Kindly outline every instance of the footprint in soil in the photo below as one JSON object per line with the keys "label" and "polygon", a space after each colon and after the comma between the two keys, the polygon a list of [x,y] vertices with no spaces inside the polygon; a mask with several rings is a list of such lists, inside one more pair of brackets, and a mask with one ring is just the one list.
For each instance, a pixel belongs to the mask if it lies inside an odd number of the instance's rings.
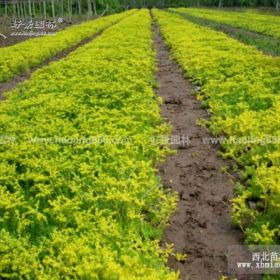
{"label": "footprint in soil", "polygon": [[229,205],[227,204],[222,200],[207,200],[207,204],[212,207],[213,211],[214,211],[214,213],[220,216],[221,216],[225,213],[224,212],[229,210]]}
{"label": "footprint in soil", "polygon": [[179,99],[169,99],[171,100],[166,100],[165,99],[164,104],[172,104],[181,105],[182,103],[183,102]]}
{"label": "footprint in soil", "polygon": [[195,199],[198,200],[200,196],[201,192],[200,190],[192,190],[189,194],[187,190],[183,190],[185,191],[181,191],[179,194],[180,199],[183,200],[191,200]]}

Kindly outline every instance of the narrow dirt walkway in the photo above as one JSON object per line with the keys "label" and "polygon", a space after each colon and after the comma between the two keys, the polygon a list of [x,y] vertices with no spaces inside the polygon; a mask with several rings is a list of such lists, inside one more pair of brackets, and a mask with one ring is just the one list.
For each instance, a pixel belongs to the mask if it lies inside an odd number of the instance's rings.
{"label": "narrow dirt walkway", "polygon": [[83,40],[74,46],[60,52],[54,56],[43,61],[43,62],[36,66],[31,68],[29,71],[16,76],[10,80],[6,82],[2,83],[0,83],[0,100],[5,98],[4,97],[4,93],[13,89],[19,84],[29,79],[34,72],[39,69],[50,64],[51,62],[58,61],[64,58],[77,49],[85,45],[99,36],[107,29],[116,24],[120,22],[122,19],[116,22],[110,26],[103,29],[98,32],[90,37]]}
{"label": "narrow dirt walkway", "polygon": [[[207,130],[196,125],[197,119],[207,117],[206,111],[200,108],[200,104],[192,94],[192,85],[184,79],[182,71],[177,64],[169,59],[169,52],[159,34],[158,27],[154,25],[154,45],[157,52],[158,68],[157,79],[159,86],[157,93],[163,100],[162,111],[162,116],[173,125],[173,137],[182,136],[189,137],[191,142],[189,145],[178,145],[173,147],[177,149],[177,154],[168,159],[166,163],[160,165],[160,174],[165,187],[170,187],[180,195],[176,214],[170,219],[170,226],[166,229],[163,243],[173,243],[176,251],[188,254],[188,259],[184,262],[175,261],[175,258],[170,259],[169,264],[171,268],[180,271],[181,279],[204,280],[220,280],[222,275],[227,275],[227,253],[229,245],[242,245],[242,235],[240,231],[232,227],[231,223],[229,199],[233,196],[234,183],[231,177],[221,172],[221,168],[226,163],[216,156],[217,148],[203,143],[202,138],[211,137]],[[239,280],[259,279],[257,276],[238,276]]]}

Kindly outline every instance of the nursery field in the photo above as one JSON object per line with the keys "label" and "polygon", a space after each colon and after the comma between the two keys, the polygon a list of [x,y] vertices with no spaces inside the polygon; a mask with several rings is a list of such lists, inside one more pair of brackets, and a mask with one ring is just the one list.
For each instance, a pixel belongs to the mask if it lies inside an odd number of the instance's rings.
{"label": "nursery field", "polygon": [[16,44],[12,46],[1,49],[0,66],[0,82],[5,82],[17,75],[26,72],[31,68],[38,65],[47,59],[55,55],[64,50],[66,50],[78,44],[83,40],[91,37],[124,17],[131,12],[119,14],[106,17],[98,20],[94,20],[68,28],[65,30],[60,32],[55,36],[45,36],[28,40],[21,43]]}
{"label": "nursery field", "polygon": [[180,8],[178,9],[174,9],[179,11],[188,13],[188,14],[215,21],[216,22],[227,24],[231,26],[240,28],[268,35],[273,37],[280,38],[280,31],[279,27],[280,23],[280,16],[258,14],[250,12],[233,12],[214,10],[207,9],[185,8]]}
{"label": "nursery field", "polygon": [[[262,273],[252,275],[228,271],[228,250],[231,245],[280,245],[280,57],[264,54],[254,46],[243,43],[222,32],[189,20],[184,14],[221,22],[238,28],[279,38],[279,17],[251,12],[231,12],[202,9],[179,8],[166,10],[150,9],[133,10],[96,19],[67,28],[50,37],[43,36],[0,49],[0,279],[144,279],[245,280],[262,279]],[[279,275],[263,276],[264,279],[280,279]]]}
{"label": "nursery field", "polygon": [[248,11],[244,10],[241,12],[228,11],[215,9],[183,8],[173,9],[175,8],[169,10],[175,13],[177,13],[194,23],[209,27],[215,30],[224,32],[229,36],[240,41],[245,44],[254,46],[266,54],[274,56],[280,56],[280,17],[275,15],[267,14],[260,14],[250,10]]}

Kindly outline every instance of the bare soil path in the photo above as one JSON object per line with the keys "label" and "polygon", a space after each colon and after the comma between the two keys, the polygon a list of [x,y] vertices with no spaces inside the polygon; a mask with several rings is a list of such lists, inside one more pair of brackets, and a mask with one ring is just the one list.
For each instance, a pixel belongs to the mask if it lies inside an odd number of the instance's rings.
{"label": "bare soil path", "polygon": [[[159,86],[157,93],[163,100],[162,111],[162,116],[173,125],[173,136],[189,136],[191,143],[185,146],[174,146],[177,150],[177,154],[169,158],[165,163],[160,165],[160,176],[165,187],[170,187],[181,195],[177,207],[177,211],[170,221],[170,226],[166,229],[163,243],[173,243],[176,251],[188,254],[187,260],[183,262],[170,258],[169,265],[172,269],[179,270],[181,275],[181,279],[204,280],[219,280],[223,275],[227,275],[227,253],[229,245],[242,245],[242,233],[231,225],[230,201],[233,196],[234,181],[232,177],[221,172],[221,167],[226,164],[223,160],[217,157],[217,147],[203,144],[202,137],[212,137],[207,130],[196,125],[198,118],[207,118],[207,112],[200,108],[200,103],[192,94],[193,90],[192,85],[184,79],[182,71],[175,61],[170,60],[169,53],[159,33],[158,27],[154,25],[154,47],[157,53],[158,68],[157,79]],[[261,279],[257,276],[245,275],[236,277],[241,280]]]}

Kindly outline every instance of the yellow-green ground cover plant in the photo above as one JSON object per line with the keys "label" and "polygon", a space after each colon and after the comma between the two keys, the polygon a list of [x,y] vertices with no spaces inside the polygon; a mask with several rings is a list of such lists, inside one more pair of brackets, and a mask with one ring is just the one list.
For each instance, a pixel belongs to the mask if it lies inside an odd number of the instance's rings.
{"label": "yellow-green ground cover plant", "polygon": [[76,45],[83,40],[98,33],[98,32],[135,12],[132,10],[127,12],[108,16],[93,20],[67,28],[52,35],[34,38],[25,41],[14,45],[0,49],[0,83],[6,82],[15,76],[26,72],[31,68],[37,66],[45,60],[54,56],[60,52]]}
{"label": "yellow-green ground cover plant", "polygon": [[[225,24],[222,20],[218,21],[211,20],[210,17],[213,17],[215,15],[212,15],[206,18],[203,16],[204,12],[192,14],[193,13],[188,13],[188,9],[170,9],[171,12],[177,13],[183,17],[196,24],[204,26],[209,27],[215,30],[224,32],[229,36],[237,40],[238,40],[247,45],[255,46],[258,50],[262,51],[266,54],[274,56],[280,56],[280,38],[276,38],[268,35],[254,32],[246,30],[246,27],[241,28],[237,28],[233,26],[233,25],[229,23]],[[225,16],[222,18],[226,18]]]}
{"label": "yellow-green ground cover plant", "polygon": [[171,132],[169,126],[164,123],[160,115],[159,101],[153,90],[154,85],[155,57],[152,47],[151,19],[147,10],[142,10],[106,30],[100,37],[78,49],[66,58],[35,72],[31,79],[6,95],[6,99],[0,105],[0,135],[7,135],[0,146],[0,277],[7,279],[112,279],[154,279],[178,279],[178,275],[166,267],[167,252],[160,248],[159,242],[163,228],[176,204],[174,195],[166,192],[161,185],[159,177],[155,175],[157,163],[170,152],[169,147],[150,140],[154,137]]}
{"label": "yellow-green ground cover plant", "polygon": [[237,194],[233,201],[233,221],[244,230],[247,244],[280,244],[280,118],[280,59],[266,56],[259,52],[255,48],[248,46],[228,37],[224,33],[215,31],[192,23],[177,15],[169,12],[153,10],[166,44],[171,48],[172,56],[181,66],[185,71],[187,77],[193,81],[200,89],[197,96],[208,109],[211,114],[211,121],[204,120],[200,122],[206,125],[215,136],[225,137],[226,141],[222,141],[222,149],[221,153],[223,157],[234,159],[241,174],[240,182],[236,185]]}
{"label": "yellow-green ground cover plant", "polygon": [[177,9],[172,9],[170,10],[186,13],[198,17],[220,23],[235,27],[244,29],[246,30],[268,35],[280,39],[280,20],[279,16],[269,15],[264,15],[255,13],[245,12],[238,12],[215,10],[208,9],[190,8],[179,8]]}

